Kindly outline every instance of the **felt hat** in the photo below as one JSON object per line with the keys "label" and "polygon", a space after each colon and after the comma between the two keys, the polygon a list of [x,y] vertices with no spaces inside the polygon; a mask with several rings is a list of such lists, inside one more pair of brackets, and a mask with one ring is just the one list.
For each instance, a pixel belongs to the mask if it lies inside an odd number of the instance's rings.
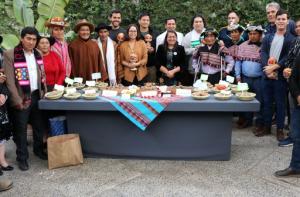
{"label": "felt hat", "polygon": [[205,37],[204,38],[209,34],[212,34],[216,36],[214,37],[218,37],[218,33],[216,29],[214,28],[206,28],[204,32],[201,33],[201,37]]}
{"label": "felt hat", "polygon": [[79,20],[76,24],[74,28],[74,32],[77,33],[79,31],[80,27],[84,26],[88,26],[90,30],[90,32],[93,32],[95,28],[93,24],[89,22],[85,19],[80,19],[82,20]]}
{"label": "felt hat", "polygon": [[105,29],[109,31],[113,28],[112,27],[104,23],[100,23],[100,25],[99,23],[95,29],[96,30],[94,31],[98,33],[101,29]]}

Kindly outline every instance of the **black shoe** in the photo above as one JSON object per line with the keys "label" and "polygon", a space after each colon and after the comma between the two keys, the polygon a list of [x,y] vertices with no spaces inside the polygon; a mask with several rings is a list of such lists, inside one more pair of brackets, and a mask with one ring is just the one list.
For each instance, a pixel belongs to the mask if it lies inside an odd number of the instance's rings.
{"label": "black shoe", "polygon": [[9,165],[5,167],[1,166],[1,170],[6,171],[11,171],[15,168]]}
{"label": "black shoe", "polygon": [[29,168],[29,164],[28,166],[27,160],[22,160],[24,161],[18,161],[18,165],[19,169],[23,171],[27,171]]}
{"label": "black shoe", "polygon": [[274,175],[277,177],[300,177],[300,170],[293,170],[293,169],[289,167],[290,168],[283,169],[285,170],[276,171]]}
{"label": "black shoe", "polygon": [[38,157],[43,160],[48,160],[48,157],[46,153],[42,152],[34,152],[34,154]]}
{"label": "black shoe", "polygon": [[3,174],[3,172],[0,168],[0,176],[4,175]]}

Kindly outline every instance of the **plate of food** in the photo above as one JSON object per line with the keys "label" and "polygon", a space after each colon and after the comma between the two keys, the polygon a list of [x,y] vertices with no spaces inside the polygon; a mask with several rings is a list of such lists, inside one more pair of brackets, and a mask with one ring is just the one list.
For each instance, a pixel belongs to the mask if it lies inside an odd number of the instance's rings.
{"label": "plate of food", "polygon": [[87,94],[82,94],[82,96],[84,99],[91,100],[95,100],[97,98],[98,94],[96,93],[89,93]]}
{"label": "plate of food", "polygon": [[81,94],[77,92],[75,93],[65,94],[62,96],[66,99],[71,100],[75,100],[80,98]]}
{"label": "plate of food", "polygon": [[240,93],[236,93],[237,98],[242,101],[251,101],[255,99],[256,94],[251,92],[238,92]]}
{"label": "plate of food", "polygon": [[192,98],[196,99],[197,100],[203,100],[208,99],[210,95],[209,94],[208,92],[204,91],[200,91],[192,93]]}
{"label": "plate of food", "polygon": [[55,91],[48,92],[45,94],[45,98],[51,100],[56,100],[61,98],[63,94],[63,91],[59,91],[55,90]]}

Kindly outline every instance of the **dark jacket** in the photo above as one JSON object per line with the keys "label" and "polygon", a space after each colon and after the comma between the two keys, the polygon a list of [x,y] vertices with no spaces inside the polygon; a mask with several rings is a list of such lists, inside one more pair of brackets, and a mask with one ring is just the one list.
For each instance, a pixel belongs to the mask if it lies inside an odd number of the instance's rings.
{"label": "dark jacket", "polygon": [[[174,67],[179,66],[180,66],[181,71],[187,70],[187,67],[185,63],[186,54],[185,53],[184,47],[180,45],[179,45],[174,49],[173,54],[173,63]],[[164,45],[163,44],[159,46],[156,55],[156,62],[157,68],[159,71],[160,67],[161,66],[166,66],[167,62],[167,52],[165,49]]]}
{"label": "dark jacket", "polygon": [[[288,55],[288,53],[295,39],[295,36],[288,32],[286,32],[284,36],[284,40],[281,53],[279,59],[278,64],[280,67],[278,70],[278,79],[285,80],[285,79],[283,76],[283,69],[287,67],[286,63]],[[270,56],[270,52],[271,44],[274,38],[275,34],[276,33],[270,33],[272,34],[267,34],[264,38],[262,42],[261,51],[261,58],[262,66],[266,66],[268,64],[268,60]]]}
{"label": "dark jacket", "polygon": [[[156,50],[155,52],[156,46],[156,38],[158,35],[158,34],[153,28],[149,27],[149,33],[152,37],[151,47],[155,48],[153,49],[155,50],[151,53],[148,53],[148,56],[147,67],[155,66],[155,56]],[[144,36],[141,34],[142,39],[144,40]]]}
{"label": "dark jacket", "polygon": [[[267,34],[271,34],[276,32],[276,26],[277,25],[268,23],[265,27],[264,30],[265,28],[265,32],[266,36]],[[296,36],[295,27],[296,26],[294,21],[293,20],[289,20],[288,27],[287,26],[287,31]]]}
{"label": "dark jacket", "polygon": [[[230,33],[228,29],[226,28],[228,27],[224,27],[220,30],[219,34],[218,39],[223,41],[226,47],[228,48],[232,46],[233,45],[234,45],[230,36]],[[241,35],[240,39],[239,44],[243,43],[243,42],[248,40],[248,35],[246,31],[244,31]]]}
{"label": "dark jacket", "polygon": [[289,80],[289,85],[290,91],[294,101],[296,107],[298,105],[297,101],[297,97],[300,96],[300,54],[299,54],[296,59],[294,66],[292,68],[292,74]]}

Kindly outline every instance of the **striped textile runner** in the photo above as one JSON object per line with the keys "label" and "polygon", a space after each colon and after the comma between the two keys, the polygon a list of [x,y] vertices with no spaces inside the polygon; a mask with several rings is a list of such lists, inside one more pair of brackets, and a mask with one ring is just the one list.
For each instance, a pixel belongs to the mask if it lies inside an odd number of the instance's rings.
{"label": "striped textile runner", "polygon": [[119,97],[105,97],[101,96],[100,98],[109,102],[120,112],[139,128],[144,132],[147,127],[170,103],[178,100],[184,97],[174,96],[167,98],[155,97],[146,99],[146,98],[133,97],[133,98],[126,100],[125,100],[118,96]]}

